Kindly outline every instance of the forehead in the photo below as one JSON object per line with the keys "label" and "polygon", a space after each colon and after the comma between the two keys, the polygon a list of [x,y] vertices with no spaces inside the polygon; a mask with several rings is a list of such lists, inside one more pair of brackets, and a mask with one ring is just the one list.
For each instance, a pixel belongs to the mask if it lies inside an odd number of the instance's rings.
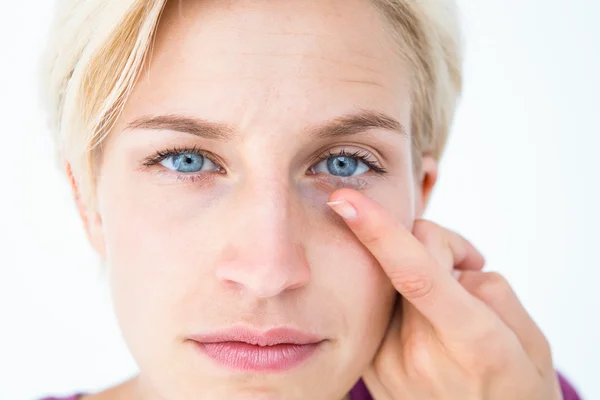
{"label": "forehead", "polygon": [[385,20],[368,0],[276,0],[185,1],[169,1],[163,15],[149,63],[126,105],[124,114],[183,113],[244,126],[279,123],[285,124],[312,123],[331,118],[354,108],[373,109],[387,113],[405,122],[409,117],[410,105],[408,72],[397,44],[393,39]]}

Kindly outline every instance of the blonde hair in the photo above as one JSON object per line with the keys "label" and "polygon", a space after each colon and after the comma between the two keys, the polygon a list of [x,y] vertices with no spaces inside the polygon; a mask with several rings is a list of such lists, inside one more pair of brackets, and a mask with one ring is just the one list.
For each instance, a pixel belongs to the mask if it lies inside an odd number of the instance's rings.
{"label": "blonde hair", "polygon": [[[44,91],[49,108],[50,125],[54,133],[61,162],[68,161],[88,202],[92,201],[90,194],[94,184],[94,153],[116,121],[149,55],[162,12],[168,0],[60,0],[46,63]],[[462,67],[461,40],[456,8],[453,0],[372,0],[390,22],[394,36],[401,42],[402,54],[409,62],[413,75],[412,95],[413,105],[412,119],[413,151],[417,162],[422,154],[427,153],[439,159],[444,149],[462,84]]]}

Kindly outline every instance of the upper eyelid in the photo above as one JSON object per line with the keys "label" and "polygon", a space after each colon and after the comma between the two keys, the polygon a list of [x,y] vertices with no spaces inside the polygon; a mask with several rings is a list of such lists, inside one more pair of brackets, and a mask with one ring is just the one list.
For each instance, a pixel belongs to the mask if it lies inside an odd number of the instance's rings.
{"label": "upper eyelid", "polygon": [[156,151],[153,155],[147,157],[142,161],[143,165],[150,166],[154,165],[159,163],[165,159],[176,155],[188,153],[194,153],[202,156],[209,159],[212,162],[216,164],[221,168],[223,168],[220,163],[212,153],[203,149],[195,147],[191,148],[179,148],[176,147],[165,150],[160,150]]}
{"label": "upper eyelid", "polygon": [[360,149],[355,151],[353,150],[348,151],[345,147],[338,150],[332,151],[333,150],[329,150],[323,155],[319,157],[321,157],[325,158],[333,156],[340,156],[340,155],[356,157],[365,156],[373,157],[377,161],[378,161],[376,157],[370,152],[365,150]]}
{"label": "upper eyelid", "polygon": [[363,162],[367,161],[371,164],[370,167],[376,167],[385,170],[384,165],[376,155],[371,151],[360,148],[356,150],[352,149],[348,150],[345,146],[340,146],[333,149],[337,150],[328,150],[316,159],[314,162],[320,162],[330,157],[343,155],[357,158],[358,159],[363,159]]}

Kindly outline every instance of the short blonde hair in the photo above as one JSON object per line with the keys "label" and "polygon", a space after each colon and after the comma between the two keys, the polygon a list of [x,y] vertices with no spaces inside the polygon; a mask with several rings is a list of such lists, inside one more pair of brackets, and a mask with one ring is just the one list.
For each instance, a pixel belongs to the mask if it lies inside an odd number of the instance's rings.
{"label": "short blonde hair", "polygon": [[[168,0],[60,0],[45,66],[45,93],[49,109],[51,129],[54,133],[61,162],[69,161],[87,202],[93,201],[90,195],[95,181],[94,154],[118,118],[148,57],[161,15]],[[413,106],[411,127],[413,150],[417,163],[424,152],[440,159],[444,148],[462,86],[462,44],[456,7],[453,0],[371,0],[390,22],[394,36],[398,39],[402,54],[408,61],[413,75],[412,94]]]}

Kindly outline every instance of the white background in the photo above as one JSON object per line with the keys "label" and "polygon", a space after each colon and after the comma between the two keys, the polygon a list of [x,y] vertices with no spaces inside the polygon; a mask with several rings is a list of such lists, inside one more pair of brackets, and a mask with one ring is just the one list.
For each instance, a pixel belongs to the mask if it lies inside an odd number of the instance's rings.
{"label": "white background", "polygon": [[[557,368],[564,372],[587,399],[600,399],[600,263],[598,259],[600,215],[600,196],[597,161],[600,148],[599,112],[600,100],[600,2],[593,0],[463,0],[462,4],[467,42],[464,96],[442,166],[440,180],[428,216],[433,220],[454,229],[471,239],[485,253],[489,268],[507,275],[526,307],[546,333],[552,345]],[[54,163],[51,142],[38,97],[38,59],[44,43],[54,2],[49,0],[1,1],[0,21],[0,373],[0,400],[34,399],[44,394],[65,394],[78,390],[95,391],[119,381],[136,371],[112,318],[109,299],[98,262],[87,244],[65,182]]]}

